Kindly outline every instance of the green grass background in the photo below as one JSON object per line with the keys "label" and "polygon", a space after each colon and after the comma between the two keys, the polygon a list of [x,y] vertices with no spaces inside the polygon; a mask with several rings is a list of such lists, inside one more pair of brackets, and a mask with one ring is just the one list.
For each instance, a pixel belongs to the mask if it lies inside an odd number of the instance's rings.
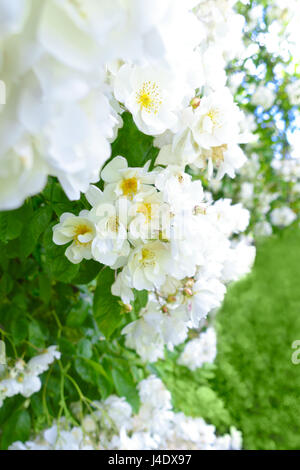
{"label": "green grass background", "polygon": [[174,360],[158,364],[158,372],[171,390],[175,408],[193,416],[201,416],[216,425],[219,432],[224,433],[232,423],[243,432],[244,449],[300,449],[300,365],[294,365],[290,359],[294,351],[291,346],[294,340],[300,339],[300,230],[292,226],[262,243],[258,246],[256,262],[252,273],[243,280],[230,287],[222,308],[218,314],[216,324],[218,335],[218,355],[214,366],[201,369],[193,373],[184,367],[175,366]]}

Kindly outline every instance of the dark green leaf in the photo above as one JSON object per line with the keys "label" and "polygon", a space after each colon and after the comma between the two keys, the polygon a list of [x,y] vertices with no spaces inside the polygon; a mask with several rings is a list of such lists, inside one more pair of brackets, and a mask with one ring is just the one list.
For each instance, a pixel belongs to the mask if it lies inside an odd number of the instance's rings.
{"label": "dark green leaf", "polygon": [[131,374],[125,370],[113,369],[112,374],[113,379],[118,395],[122,397],[125,397],[128,402],[133,407],[134,412],[138,412],[139,406],[139,396],[134,382]]}
{"label": "dark green leaf", "polygon": [[57,340],[59,350],[63,356],[72,356],[76,354],[76,350],[75,347],[72,342],[63,337],[62,337]]}
{"label": "dark green leaf", "polygon": [[89,359],[92,357],[93,353],[92,349],[92,345],[90,341],[84,338],[83,338],[78,342],[77,347],[77,352],[78,356],[80,356]]}
{"label": "dark green leaf", "polygon": [[66,258],[65,253],[67,246],[59,246],[55,245],[52,239],[52,233],[53,235],[52,227],[48,227],[46,231],[43,239],[43,243],[45,250],[45,270],[51,278],[59,281],[69,283],[76,276],[79,270],[79,264],[73,264]]}
{"label": "dark green leaf", "polygon": [[34,249],[34,248],[37,243],[40,236],[45,230],[48,227],[51,220],[52,212],[52,208],[49,206],[44,206],[35,211],[33,215],[26,225],[21,235],[20,246],[20,251],[22,256],[26,257],[30,255]]}
{"label": "dark green leaf", "polygon": [[87,302],[81,299],[71,310],[68,315],[66,321],[66,325],[72,328],[77,328],[81,326],[84,322],[88,314],[90,306]]}
{"label": "dark green leaf", "polygon": [[76,371],[79,375],[84,381],[92,384],[95,385],[97,384],[97,379],[95,369],[88,363],[84,360],[84,358],[79,357],[75,359],[75,367]]}
{"label": "dark green leaf", "polygon": [[109,338],[115,330],[120,325],[122,318],[120,312],[119,298],[111,294],[111,287],[114,281],[114,272],[108,268],[105,268],[99,275],[97,279],[97,287],[94,296],[94,301],[93,305],[94,315],[100,330],[106,338]]}
{"label": "dark green leaf", "polygon": [[72,281],[73,284],[87,284],[94,280],[97,276],[100,270],[103,266],[100,263],[93,260],[83,260],[80,264],[79,270],[77,274]]}
{"label": "dark green leaf", "polygon": [[150,153],[153,148],[153,137],[144,134],[138,130],[134,122],[130,113],[127,112],[122,114],[122,118],[124,123],[123,127],[119,130],[117,139],[112,145],[112,157],[119,155],[124,156],[128,162],[128,166],[136,167],[137,166],[143,166],[150,158]]}
{"label": "dark green leaf", "polygon": [[28,332],[28,321],[25,316],[22,313],[18,315],[15,315],[12,321],[11,328],[11,330],[14,342],[17,344],[21,342],[25,339],[27,338]]}
{"label": "dark green leaf", "polygon": [[48,276],[43,273],[42,272],[39,276],[39,282],[40,298],[47,304],[49,303],[51,296],[51,282]]}
{"label": "dark green leaf", "polygon": [[25,410],[18,410],[13,413],[8,419],[3,426],[3,429],[1,441],[1,449],[7,449],[13,442],[18,441],[24,442],[29,438],[30,434],[31,421],[29,413]]}
{"label": "dark green leaf", "polygon": [[103,367],[101,364],[90,359],[84,358],[85,362],[98,374],[102,375],[103,376],[107,379],[108,379],[108,376]]}
{"label": "dark green leaf", "polygon": [[29,325],[29,341],[35,346],[39,348],[44,348],[45,346],[45,339],[46,339],[44,330],[41,326],[36,320],[32,320]]}
{"label": "dark green leaf", "polygon": [[146,306],[148,299],[148,292],[145,290],[139,291],[135,290],[134,293],[135,297],[133,305],[134,311],[137,314],[139,314],[140,310]]}
{"label": "dark green leaf", "polygon": [[2,297],[6,297],[11,291],[13,287],[13,280],[9,274],[8,273],[4,273],[0,280],[0,296]]}

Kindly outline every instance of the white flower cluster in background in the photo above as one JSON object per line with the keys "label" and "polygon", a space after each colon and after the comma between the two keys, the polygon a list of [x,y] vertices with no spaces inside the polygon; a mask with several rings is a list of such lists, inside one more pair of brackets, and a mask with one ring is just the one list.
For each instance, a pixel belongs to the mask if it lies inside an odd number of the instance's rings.
{"label": "white flower cluster in background", "polygon": [[277,160],[274,159],[271,164],[274,170],[283,180],[287,182],[296,183],[297,185],[296,190],[297,188],[299,193],[299,189],[300,177],[300,159],[298,155],[297,155],[299,147],[294,149],[294,152],[297,156],[297,158],[293,158]]}
{"label": "white flower cluster in background", "polygon": [[254,93],[251,98],[251,101],[253,105],[257,106],[261,106],[266,110],[272,107],[275,101],[276,97],[276,93],[275,91],[271,89],[266,87],[265,84],[260,84],[256,89]]}
{"label": "white flower cluster in background", "polygon": [[68,213],[61,215],[60,223],[53,227],[53,242],[61,245],[70,243],[65,253],[71,262],[78,263],[83,259],[93,259],[115,270],[119,270],[111,292],[120,297],[125,305],[134,300],[133,289],[150,291],[149,304],[140,312],[140,318],[126,326],[122,333],[126,335],[126,345],[137,350],[144,360],[155,361],[164,355],[164,345],[171,349],[185,340],[189,327],[198,327],[200,322],[211,310],[220,306],[226,290],[225,284],[239,278],[251,269],[256,249],[244,240],[237,241],[230,238],[246,230],[249,220],[249,212],[239,204],[233,206],[228,198],[214,203],[206,201],[200,180],[192,181],[191,176],[184,172],[181,167],[170,165],[166,168],[156,167],[150,172],[148,163],[142,168],[129,168],[124,157],[118,156],[105,166],[101,176],[105,183],[104,192],[92,185],[86,195],[93,208],[89,211],[83,211],[78,216]]}
{"label": "white flower cluster in background", "polygon": [[187,342],[187,343],[177,362],[181,365],[188,367],[192,371],[203,366],[205,363],[212,364],[216,358],[217,352],[217,338],[216,333],[213,327],[209,327],[206,331],[201,332],[198,337],[194,338]]}
{"label": "white flower cluster in background", "polygon": [[172,409],[171,397],[170,393],[165,387],[161,380],[154,376],[151,376],[139,383],[139,392],[141,404],[138,414],[134,415],[130,405],[122,398],[111,396],[103,402],[94,402],[95,413],[85,416],[80,426],[71,428],[63,419],[39,435],[33,440],[25,443],[16,442],[10,446],[11,450],[146,450],[164,449],[175,450],[240,450],[242,446],[242,440],[241,433],[232,427],[230,433],[219,437],[214,426],[206,423],[202,418],[195,418],[187,417],[182,413],[175,413]]}
{"label": "white flower cluster in background", "polygon": [[[259,155],[252,152],[249,157],[245,165],[239,170],[239,174],[234,184],[238,199],[243,205],[251,211],[255,211],[255,223],[253,227],[253,233],[257,238],[269,236],[273,233],[273,227],[284,227],[290,225],[299,218],[292,205],[299,199],[300,191],[300,158],[272,159],[271,166],[274,175],[270,183],[266,183],[263,177]],[[278,184],[274,189],[273,181],[277,180],[288,183],[288,196],[283,200]],[[211,180],[211,191],[215,192],[219,190],[219,186],[215,180]],[[232,189],[228,189],[225,185],[223,189],[224,193],[227,197],[232,197]],[[297,154],[296,148],[294,153]]]}
{"label": "white flower cluster in background", "polygon": [[294,106],[300,106],[300,81],[299,79],[295,81],[286,86],[286,91],[288,95],[290,103]]}
{"label": "white flower cluster in background", "polygon": [[61,355],[56,346],[49,346],[43,353],[32,358],[26,363],[21,359],[17,360],[12,367],[5,366],[0,376],[0,407],[1,407],[5,399],[20,394],[25,397],[29,397],[40,390],[42,384],[39,376],[48,369],[50,364],[52,364],[55,360],[60,358]]}
{"label": "white flower cluster in background", "polygon": [[285,227],[289,225],[295,221],[297,217],[297,216],[293,210],[287,206],[284,206],[279,208],[275,208],[270,214],[271,221],[273,225],[281,227]]}
{"label": "white flower cluster in background", "polygon": [[241,36],[241,17],[232,11],[234,1],[218,0],[132,0],[128,1],[66,0],[0,0],[0,76],[6,86],[6,104],[0,106],[0,210],[13,209],[22,205],[26,197],[38,193],[45,186],[48,175],[56,176],[70,200],[79,199],[81,193],[87,191],[89,184],[99,181],[100,169],[111,154],[110,144],[116,137],[118,128],[123,125],[121,115],[124,108],[130,111],[138,128],[146,134],[172,136],[172,149],[162,149],[159,161],[169,163],[172,158],[174,164],[194,164],[201,168],[217,166],[219,177],[226,173],[231,176],[243,164],[245,157],[237,145],[243,138],[238,131],[239,113],[230,93],[226,88],[225,55],[238,42],[232,35]]}

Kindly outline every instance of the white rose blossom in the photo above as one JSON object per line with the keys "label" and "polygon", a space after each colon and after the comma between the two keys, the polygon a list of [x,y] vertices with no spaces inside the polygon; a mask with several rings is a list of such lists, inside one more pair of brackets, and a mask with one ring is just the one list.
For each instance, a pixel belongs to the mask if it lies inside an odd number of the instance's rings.
{"label": "white rose blossom", "polygon": [[147,450],[163,449],[170,450],[182,449],[187,450],[239,450],[242,446],[242,437],[240,432],[232,427],[229,433],[222,436],[217,436],[215,427],[207,423],[201,418],[193,418],[173,411],[170,393],[160,379],[152,375],[139,383],[138,387],[141,404],[138,414],[133,414],[131,407],[124,399],[113,395],[109,396],[105,401],[94,401],[95,413],[84,416],[81,426],[72,427],[66,420],[62,419],[58,422],[54,422],[52,426],[39,434],[33,439],[24,443],[18,441],[13,443],[8,449],[13,450]]}

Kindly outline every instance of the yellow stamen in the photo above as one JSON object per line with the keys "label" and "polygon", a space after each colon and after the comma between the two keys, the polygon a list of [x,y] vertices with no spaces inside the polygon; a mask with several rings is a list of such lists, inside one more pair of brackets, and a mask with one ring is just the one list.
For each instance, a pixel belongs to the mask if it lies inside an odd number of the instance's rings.
{"label": "yellow stamen", "polygon": [[136,100],[139,105],[141,110],[144,109],[149,113],[157,114],[162,103],[161,97],[160,90],[158,86],[155,82],[147,81],[143,83],[143,84],[140,90],[136,94]]}
{"label": "yellow stamen", "polygon": [[117,233],[119,229],[119,220],[117,216],[112,216],[108,219],[107,224],[107,228],[112,232],[113,232]]}
{"label": "yellow stamen", "polygon": [[92,229],[87,225],[83,224],[79,224],[75,229],[74,238],[76,244],[81,245],[86,245],[90,243],[91,242],[87,242],[85,243],[80,241],[78,238],[81,235],[85,235],[89,233],[92,233]]}
{"label": "yellow stamen", "polygon": [[121,189],[123,193],[124,196],[128,196],[131,198],[137,193],[138,187],[138,182],[137,178],[133,177],[133,178],[124,179],[121,184]]}
{"label": "yellow stamen", "polygon": [[148,221],[151,220],[152,212],[152,208],[151,203],[140,203],[138,207],[137,212],[140,213],[144,214],[144,215]]}
{"label": "yellow stamen", "polygon": [[224,161],[224,153],[228,148],[227,144],[225,144],[220,146],[214,147],[212,147],[212,159],[215,164],[218,165]]}
{"label": "yellow stamen", "polygon": [[155,253],[152,251],[146,248],[143,248],[142,251],[142,257],[141,262],[145,268],[145,266],[149,266],[155,264]]}
{"label": "yellow stamen", "polygon": [[216,108],[212,109],[207,113],[207,115],[211,120],[214,126],[216,127],[220,125],[219,122],[220,117],[220,113],[218,109]]}

